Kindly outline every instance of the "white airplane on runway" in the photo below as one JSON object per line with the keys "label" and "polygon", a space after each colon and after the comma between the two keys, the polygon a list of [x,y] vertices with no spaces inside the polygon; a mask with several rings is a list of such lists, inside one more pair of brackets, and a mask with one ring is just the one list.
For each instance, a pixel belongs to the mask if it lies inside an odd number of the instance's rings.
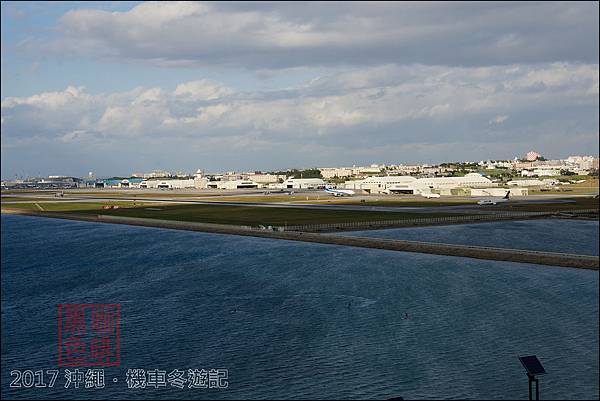
{"label": "white airplane on runway", "polygon": [[330,186],[326,186],[324,190],[327,193],[337,197],[342,196],[352,196],[356,193],[352,190],[335,189]]}
{"label": "white airplane on runway", "polygon": [[477,204],[482,206],[485,205],[495,205],[498,203],[504,203],[509,201],[509,199],[510,191],[507,191],[506,195],[502,198],[497,198],[483,199],[477,202]]}
{"label": "white airplane on runway", "polygon": [[429,199],[432,198],[440,198],[440,194],[437,194],[429,192],[424,192],[426,193],[421,193],[421,196]]}

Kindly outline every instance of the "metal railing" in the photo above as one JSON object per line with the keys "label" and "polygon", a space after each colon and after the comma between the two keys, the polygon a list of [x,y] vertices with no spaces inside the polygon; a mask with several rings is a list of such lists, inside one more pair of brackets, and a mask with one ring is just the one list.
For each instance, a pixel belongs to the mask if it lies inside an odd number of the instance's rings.
{"label": "metal railing", "polygon": [[480,215],[453,216],[389,220],[364,221],[333,223],[282,226],[273,227],[279,231],[318,231],[344,229],[342,230],[378,227],[395,226],[431,225],[442,224],[449,224],[465,222],[491,221],[517,219],[523,218],[558,215],[562,213],[580,214],[597,213],[598,209],[585,209],[581,210],[573,210],[541,212],[500,212],[492,214]]}

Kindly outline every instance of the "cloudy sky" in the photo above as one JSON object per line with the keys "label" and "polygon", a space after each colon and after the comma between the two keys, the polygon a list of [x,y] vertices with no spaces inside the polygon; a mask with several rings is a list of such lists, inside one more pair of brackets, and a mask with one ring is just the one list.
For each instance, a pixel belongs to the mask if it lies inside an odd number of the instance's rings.
{"label": "cloudy sky", "polygon": [[475,160],[518,157],[533,149],[555,159],[573,154],[598,155],[599,123],[599,15],[598,2],[540,3],[332,3],[184,2],[180,3],[78,2],[1,2],[1,121],[2,177],[57,174],[82,175],[92,170],[99,175],[126,174],[154,169],[183,170],[263,170],[298,167]]}

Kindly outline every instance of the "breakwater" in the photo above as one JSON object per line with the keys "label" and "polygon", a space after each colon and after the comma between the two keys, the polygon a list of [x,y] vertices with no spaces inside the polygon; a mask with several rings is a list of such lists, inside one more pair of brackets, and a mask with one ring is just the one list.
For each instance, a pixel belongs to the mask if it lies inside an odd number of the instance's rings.
{"label": "breakwater", "polygon": [[421,253],[523,263],[599,270],[599,257],[594,256],[488,247],[435,243],[377,238],[353,237],[319,233],[292,231],[281,231],[261,229],[248,226],[237,226],[154,219],[101,215],[91,215],[72,213],[21,211],[13,213],[24,215],[114,224],[120,224],[161,228],[258,237],[325,244],[369,248],[396,251]]}

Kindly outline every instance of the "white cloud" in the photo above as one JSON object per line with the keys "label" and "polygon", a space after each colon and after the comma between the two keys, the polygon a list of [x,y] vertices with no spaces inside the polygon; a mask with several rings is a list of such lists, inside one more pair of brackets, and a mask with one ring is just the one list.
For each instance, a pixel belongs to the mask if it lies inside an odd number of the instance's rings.
{"label": "white cloud", "polygon": [[504,115],[499,115],[489,121],[489,124],[492,125],[496,125],[504,123],[509,117],[510,116]]}
{"label": "white cloud", "polygon": [[59,141],[66,143],[73,142],[81,141],[86,139],[90,137],[89,136],[85,130],[78,129],[67,133],[61,137],[60,136]]}
{"label": "white cloud", "polygon": [[58,54],[81,54],[103,57],[138,60],[162,66],[201,65],[222,65],[260,70],[323,65],[378,65],[387,63],[467,66],[551,62],[598,62],[598,4],[594,2],[580,3],[493,3],[473,4],[451,3],[441,4],[383,3],[374,4],[358,3],[331,4],[324,2],[292,4],[282,3],[256,3],[146,2],[124,12],[112,12],[96,9],[75,9],[62,16],[58,29],[60,36],[50,43],[38,43],[36,50],[53,49]]}
{"label": "white cloud", "polygon": [[206,80],[198,80],[181,84],[177,86],[174,92],[174,95],[186,100],[196,101],[201,100],[213,100],[232,94],[233,90],[213,82]]}
{"label": "white cloud", "polygon": [[63,92],[47,92],[25,98],[13,97],[9,97],[2,101],[2,108],[9,108],[18,105],[28,105],[52,109],[57,109],[73,103],[90,100],[90,96],[83,92],[84,88],[80,87],[69,86]]}
{"label": "white cloud", "polygon": [[[504,132],[506,136],[516,135],[526,129],[529,136],[543,134],[534,128],[571,110],[564,120],[597,129],[597,116],[598,98],[589,88],[598,87],[598,65],[556,63],[532,67],[500,67],[456,68],[413,66],[385,66],[345,71],[311,80],[287,91],[268,92],[237,92],[216,82],[201,80],[181,83],[171,90],[163,88],[137,88],[128,92],[92,95],[81,88],[70,86],[63,91],[42,93],[27,97],[7,98],[2,103],[3,141],[13,144],[30,137],[42,137],[59,142],[79,142],[108,141],[125,146],[131,141],[155,139],[182,140],[192,145],[196,143],[228,143],[233,137],[252,148],[252,142],[278,144],[292,147],[301,142],[321,141],[325,147],[331,140],[346,148],[361,146],[366,150],[383,142],[404,145],[415,142],[469,142],[469,138],[477,137],[480,142],[486,142],[484,132],[489,126],[502,127],[510,115],[514,132]],[[531,85],[539,81],[545,84],[532,90]]]}

